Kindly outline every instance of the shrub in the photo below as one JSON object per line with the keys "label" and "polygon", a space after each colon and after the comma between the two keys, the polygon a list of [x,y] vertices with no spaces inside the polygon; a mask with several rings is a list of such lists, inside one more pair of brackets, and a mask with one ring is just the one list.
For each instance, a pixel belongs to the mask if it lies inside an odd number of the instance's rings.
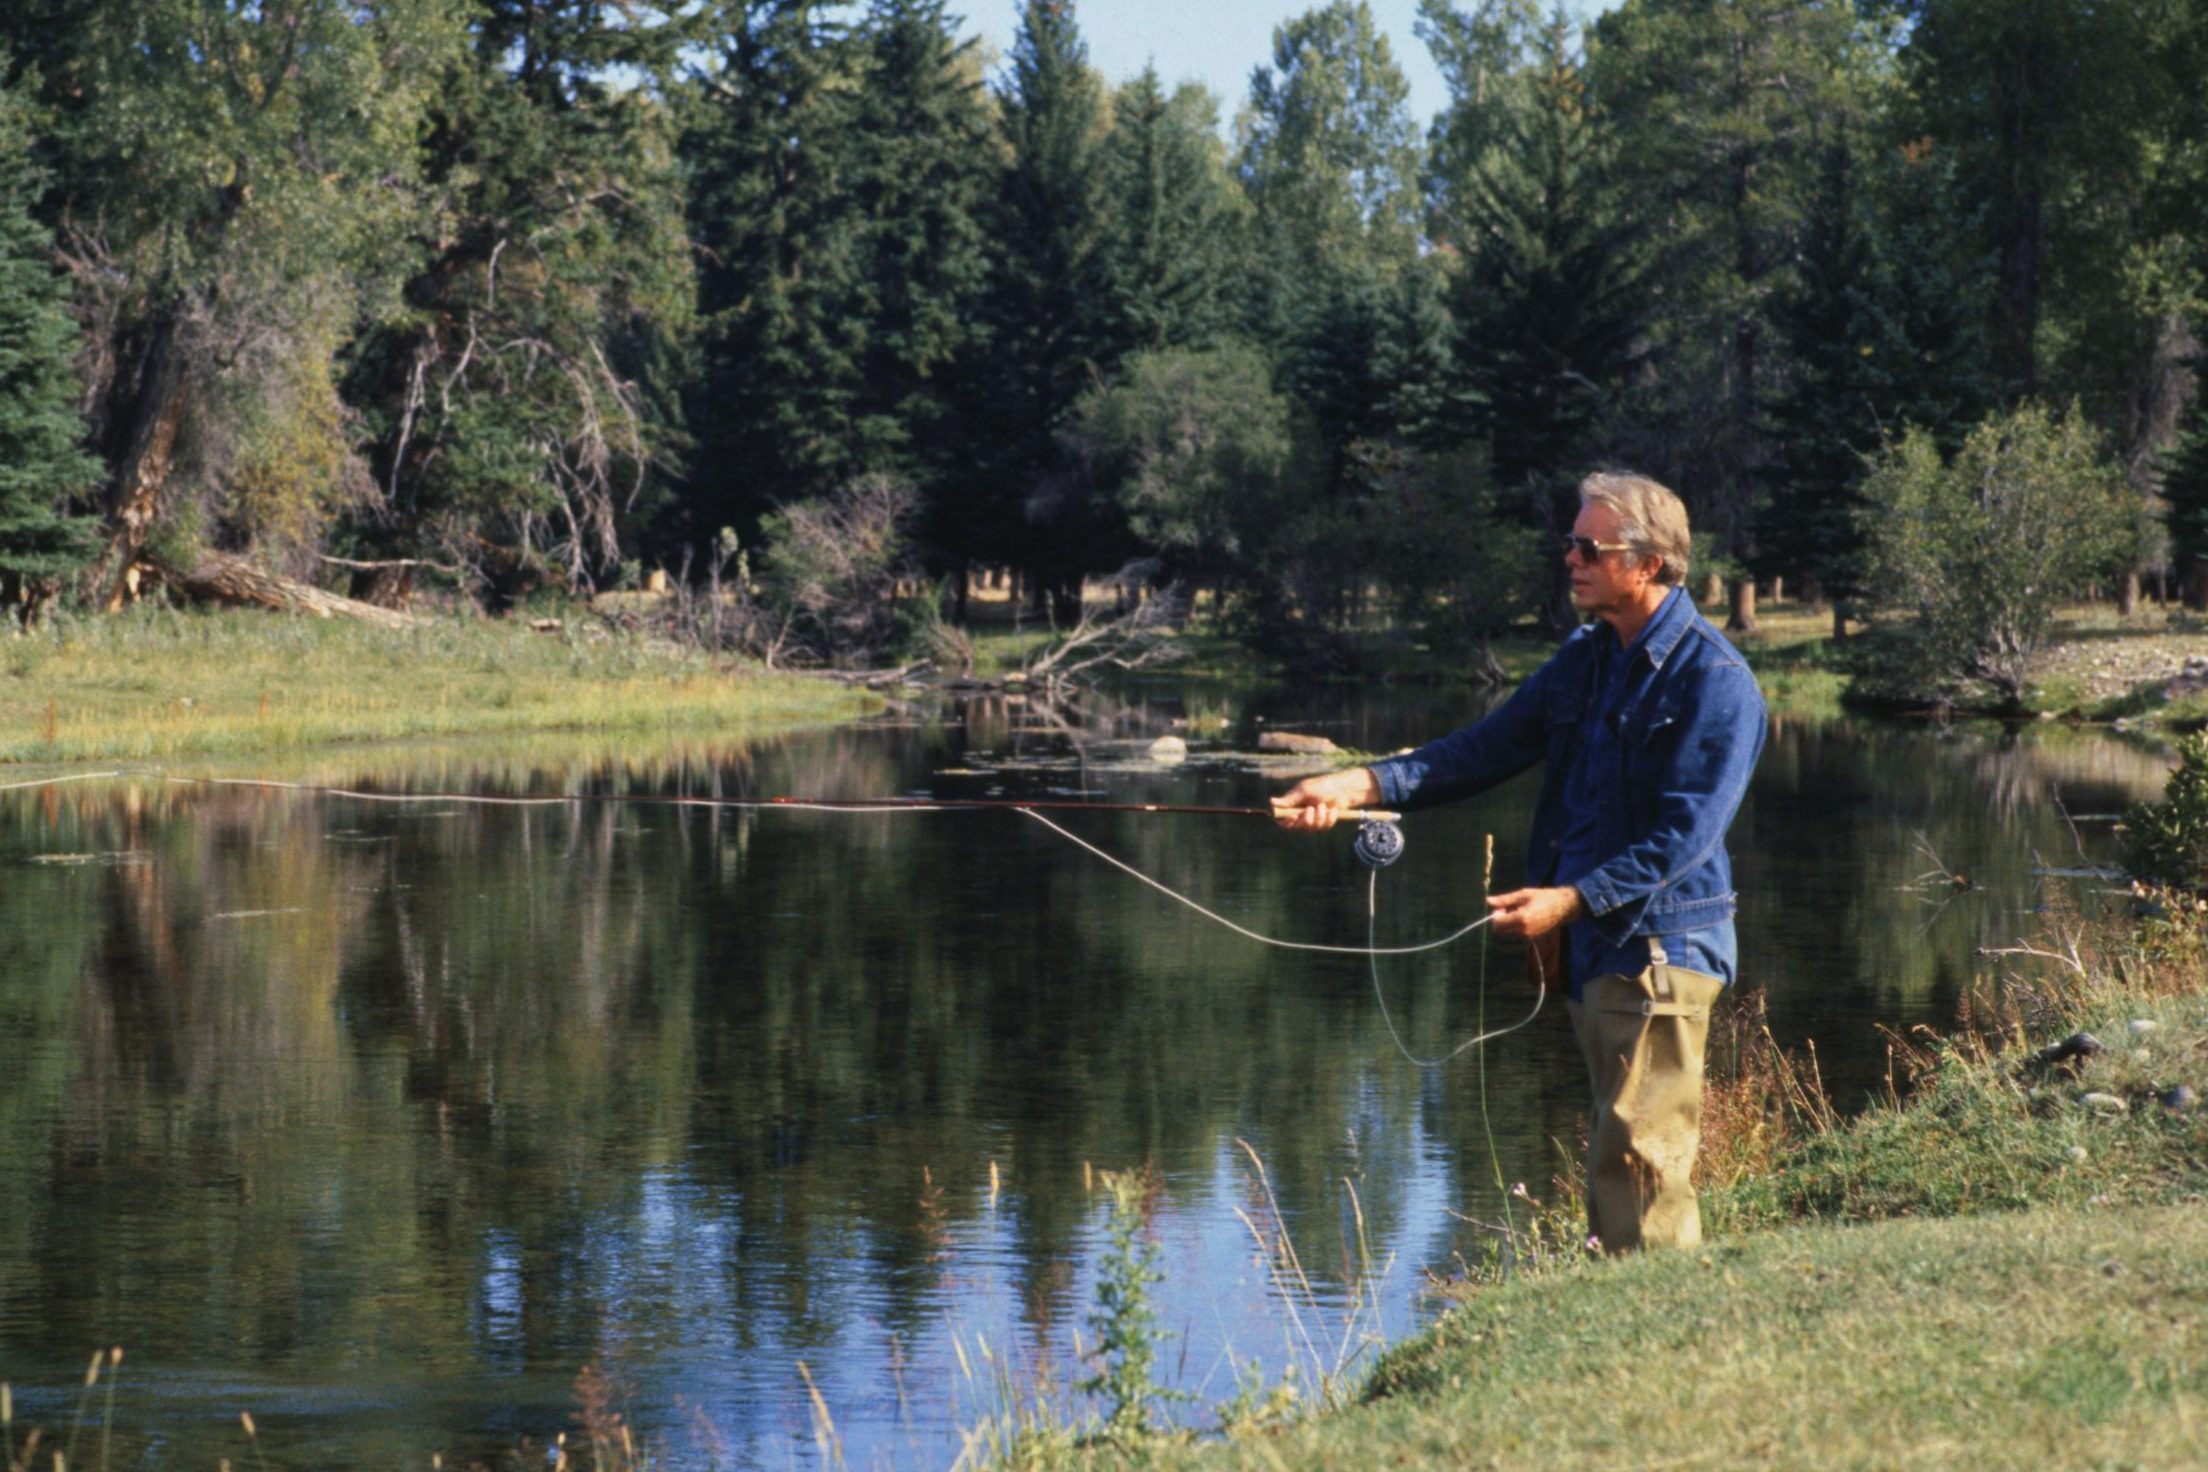
{"label": "shrub", "polygon": [[1915,426],[1877,456],[1864,486],[1864,522],[1870,593],[1877,603],[1912,613],[1926,675],[1944,696],[1968,681],[1982,681],[2009,704],[2019,702],[2032,657],[2047,639],[2057,605],[2090,581],[2132,561],[2140,533],[2137,501],[2079,413],[2058,415],[2035,403],[1986,420],[1969,434],[1951,462],[1943,458],[1931,434]]}
{"label": "shrub", "polygon": [[882,475],[865,475],[826,497],[788,504],[763,520],[765,547],[758,560],[762,608],[758,641],[769,662],[794,652],[825,662],[863,660],[897,645],[914,632],[915,618],[900,590],[913,579],[908,530],[918,510],[918,497],[908,484]]}
{"label": "shrub", "polygon": [[2170,777],[2162,800],[2135,805],[2127,814],[2123,836],[2124,863],[2134,877],[2149,883],[2176,888],[2195,888],[2208,881],[2208,733],[2197,733],[2179,742],[2180,764]]}

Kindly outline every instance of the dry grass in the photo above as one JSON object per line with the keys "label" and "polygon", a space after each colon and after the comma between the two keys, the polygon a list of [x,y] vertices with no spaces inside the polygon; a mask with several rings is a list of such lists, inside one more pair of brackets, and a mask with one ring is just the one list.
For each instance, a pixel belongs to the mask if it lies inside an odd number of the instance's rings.
{"label": "dry grass", "polygon": [[1788,1148],[1811,1135],[1836,1128],[1840,1120],[1823,1083],[1814,1045],[1797,1055],[1780,1048],[1769,1029],[1765,994],[1759,987],[1734,999],[1714,1016],[1708,1050],[1708,1076],[1703,1099],[1701,1149],[1695,1165],[1697,1188],[1728,1187],[1772,1169]]}
{"label": "dry grass", "polygon": [[255,613],[182,614],[151,609],[109,619],[62,622],[29,636],[0,642],[0,762],[68,762],[159,759],[189,754],[263,752],[308,746],[547,731],[617,732],[662,739],[729,729],[843,720],[879,706],[874,697],[821,681],[732,666],[642,636],[572,625],[551,636],[505,622],[448,620],[401,632]]}

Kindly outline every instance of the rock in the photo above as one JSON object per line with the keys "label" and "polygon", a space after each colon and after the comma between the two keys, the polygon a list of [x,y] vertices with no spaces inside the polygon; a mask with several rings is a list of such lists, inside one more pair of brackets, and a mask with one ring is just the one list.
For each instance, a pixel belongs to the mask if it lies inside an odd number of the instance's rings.
{"label": "rock", "polygon": [[1167,765],[1178,764],[1186,760],[1188,753],[1187,743],[1182,737],[1166,735],[1153,740],[1148,749],[1148,756],[1155,762]]}
{"label": "rock", "polygon": [[2062,1073],[2066,1076],[2075,1074],[2079,1061],[2105,1052],[2105,1046],[2090,1032],[2080,1031],[2056,1043],[2041,1049],[2029,1060],[2029,1066]]}
{"label": "rock", "polygon": [[2099,1115],[2112,1116],[2127,1113],[2128,1107],[2123,1099],[2115,1095],[2096,1091],[2082,1094],[2077,1100],[2080,1105]]}
{"label": "rock", "polygon": [[2173,1111],[2189,1111],[2198,1105],[2198,1096],[2192,1085],[2178,1084],[2156,1096],[2159,1103],[2164,1107]]}
{"label": "rock", "polygon": [[1257,748],[1262,752],[1283,752],[1301,755],[1332,755],[1340,750],[1334,742],[1325,737],[1278,731],[1260,732]]}
{"label": "rock", "polygon": [[2088,1153],[2084,1147],[2077,1145],[2071,1145],[2066,1152],[2067,1158],[2073,1162],[2082,1163],[2088,1159]]}
{"label": "rock", "polygon": [[2155,1019],[2137,1018],[2130,1020],[2127,1024],[2127,1035],[2136,1040],[2155,1030],[2159,1026]]}

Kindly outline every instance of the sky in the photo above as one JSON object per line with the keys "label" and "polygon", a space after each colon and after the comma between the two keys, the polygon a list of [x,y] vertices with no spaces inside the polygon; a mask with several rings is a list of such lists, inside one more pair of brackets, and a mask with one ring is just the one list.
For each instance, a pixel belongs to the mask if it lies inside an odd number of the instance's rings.
{"label": "sky", "polygon": [[[1319,0],[1077,0],[1076,15],[1093,64],[1112,84],[1131,78],[1152,61],[1167,87],[1184,80],[1200,80],[1219,97],[1223,122],[1229,123],[1246,98],[1252,69],[1270,62],[1273,29],[1314,6]],[[1426,48],[1413,31],[1419,0],[1367,0],[1409,82],[1411,113],[1423,125],[1446,104],[1446,88]],[[965,16],[965,29],[980,36],[1002,56],[1010,52],[1023,0],[953,0],[952,9]],[[1571,0],[1566,9],[1582,14],[1609,9],[1609,0]]]}

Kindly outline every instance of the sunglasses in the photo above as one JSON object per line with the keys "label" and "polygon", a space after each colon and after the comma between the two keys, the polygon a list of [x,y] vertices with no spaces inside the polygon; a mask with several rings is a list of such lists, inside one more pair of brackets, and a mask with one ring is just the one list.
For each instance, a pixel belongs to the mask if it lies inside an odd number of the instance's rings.
{"label": "sunglasses", "polygon": [[1562,538],[1562,550],[1567,555],[1576,551],[1584,563],[1591,564],[1598,560],[1600,553],[1611,551],[1639,551],[1637,544],[1600,542],[1590,537],[1574,535],[1567,535]]}

